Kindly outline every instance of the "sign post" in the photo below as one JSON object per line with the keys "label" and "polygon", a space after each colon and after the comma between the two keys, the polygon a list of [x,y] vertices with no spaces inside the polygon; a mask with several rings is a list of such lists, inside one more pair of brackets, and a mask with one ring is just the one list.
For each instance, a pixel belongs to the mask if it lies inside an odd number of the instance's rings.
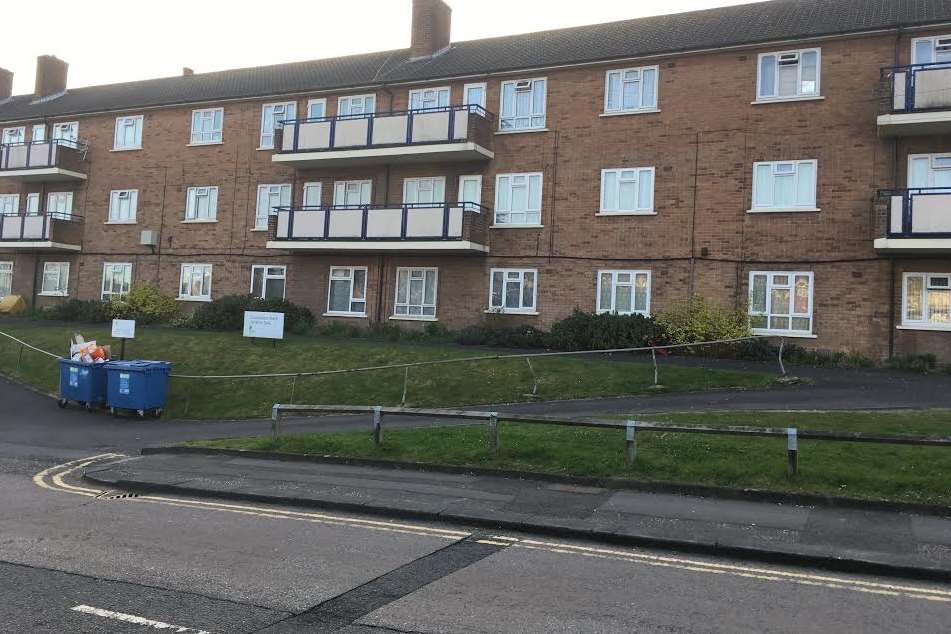
{"label": "sign post", "polygon": [[134,339],[135,335],[135,328],[136,324],[135,320],[131,320],[113,319],[112,324],[112,337],[117,338],[121,340],[120,349],[120,360],[124,360],[126,344],[126,339]]}
{"label": "sign post", "polygon": [[258,338],[267,339],[271,339],[275,347],[277,340],[283,339],[284,333],[284,313],[272,312],[244,311],[244,319],[243,336],[253,340]]}

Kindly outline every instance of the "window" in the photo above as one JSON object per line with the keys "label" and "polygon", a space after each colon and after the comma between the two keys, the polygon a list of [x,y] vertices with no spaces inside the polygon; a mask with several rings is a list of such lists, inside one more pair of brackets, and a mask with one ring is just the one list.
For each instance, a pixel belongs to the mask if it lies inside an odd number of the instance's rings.
{"label": "window", "polygon": [[951,188],[951,154],[917,154],[908,156],[908,188]]}
{"label": "window", "polygon": [[812,334],[813,288],[813,274],[809,272],[753,272],[749,274],[750,296],[749,309],[750,321],[754,334],[774,333],[781,334]]}
{"label": "window", "polygon": [[49,215],[68,220],[71,216],[73,203],[73,192],[52,192],[48,194],[46,213]]}
{"label": "window", "polygon": [[636,68],[608,71],[606,74],[604,110],[606,114],[633,112],[644,110],[652,110],[657,108],[657,78],[659,70],[657,66]]}
{"label": "window", "polygon": [[650,271],[603,270],[598,272],[597,293],[597,313],[609,312],[623,314],[637,314],[648,315],[650,307]]}
{"label": "window", "polygon": [[37,142],[46,141],[46,124],[35,124],[32,126],[31,139],[32,141]]}
{"label": "window", "polygon": [[816,211],[816,182],[817,160],[758,162],[753,165],[752,211],[784,211],[807,210]]}
{"label": "window", "polygon": [[437,203],[442,204],[445,200],[445,177],[425,177],[423,178],[410,178],[404,179],[403,204],[427,203]]}
{"label": "window", "polygon": [[334,205],[349,205],[353,206],[366,205],[370,204],[371,196],[371,180],[359,180],[357,181],[336,181],[334,184]]}
{"label": "window", "polygon": [[206,301],[210,301],[211,297],[212,269],[212,264],[183,264],[181,268],[181,273],[179,299],[187,300]]}
{"label": "window", "polygon": [[262,106],[262,114],[260,140],[259,149],[270,149],[274,147],[274,130],[279,126],[281,121],[296,118],[296,102],[286,102],[284,103],[276,103],[266,104]]}
{"label": "window", "polygon": [[319,182],[310,182],[304,184],[302,190],[302,202],[304,206],[315,207],[321,206],[322,188],[322,184]]}
{"label": "window", "polygon": [[443,87],[441,88],[425,89],[413,90],[409,91],[409,106],[410,110],[443,107],[448,106],[450,99],[450,87]]}
{"label": "window", "polygon": [[338,116],[363,115],[375,113],[375,95],[370,94],[368,95],[361,95],[341,97],[338,100]]}
{"label": "window", "polygon": [[903,277],[902,298],[902,326],[951,329],[951,273],[905,273]]}
{"label": "window", "polygon": [[496,198],[495,225],[541,225],[542,173],[527,173],[525,174],[503,174],[497,175],[496,186]]}
{"label": "window", "polygon": [[143,115],[131,116],[117,117],[115,127],[114,150],[141,149],[142,143]]}
{"label": "window", "polygon": [[269,216],[276,213],[275,208],[278,207],[289,206],[291,199],[291,184],[263,184],[258,186],[257,202],[255,220],[255,230],[262,230],[267,229]]}
{"label": "window", "polygon": [[366,299],[367,267],[331,267],[328,294],[328,314],[335,315],[343,315],[366,316]]}
{"label": "window", "polygon": [[196,221],[213,221],[217,219],[218,187],[204,186],[206,187],[191,187],[187,188],[186,199],[186,206],[185,219]]}
{"label": "window", "polygon": [[307,118],[324,118],[326,115],[326,98],[321,98],[319,99],[312,99],[308,101]]}
{"label": "window", "polygon": [[59,139],[66,140],[74,142],[78,141],[78,122],[59,122],[52,125],[52,139],[56,140]]}
{"label": "window", "polygon": [[482,199],[482,175],[466,175],[459,177],[458,194],[458,198],[459,202],[467,202],[481,205]]}
{"label": "window", "polygon": [[544,129],[546,124],[546,78],[538,79],[502,82],[501,89],[501,107],[500,130],[505,131]]}
{"label": "window", "polygon": [[285,298],[286,276],[286,266],[254,265],[251,269],[251,286],[250,295],[264,299],[277,299],[282,300]]}
{"label": "window", "polygon": [[68,292],[69,262],[46,262],[44,264],[41,290],[40,295],[55,296],[66,296]]}
{"label": "window", "polygon": [[401,267],[397,269],[396,288],[396,294],[394,308],[394,316],[403,318],[430,319],[436,319],[437,268],[405,268]]}
{"label": "window", "polygon": [[912,40],[912,64],[920,64],[946,62],[951,62],[951,36],[938,36],[922,38],[917,38]]}
{"label": "window", "polygon": [[13,261],[0,261],[0,299],[12,293],[13,269]]}
{"label": "window", "polygon": [[213,144],[222,142],[223,119],[223,108],[193,110],[192,114],[190,143],[194,145],[205,144]]}
{"label": "window", "polygon": [[759,55],[758,62],[759,67],[757,99],[764,100],[818,96],[820,91],[820,49],[807,49],[809,50],[777,52]]}
{"label": "window", "polygon": [[473,84],[465,84],[463,89],[465,105],[477,105],[483,108],[486,107],[486,83],[475,83]]}
{"label": "window", "polygon": [[609,169],[602,170],[600,212],[606,214],[616,213],[621,214],[653,213],[653,198],[654,168],[649,166],[644,168],[631,168]]}
{"label": "window", "polygon": [[103,268],[102,287],[101,298],[104,302],[114,298],[119,298],[129,293],[131,289],[132,273],[132,263],[104,263]]}
{"label": "window", "polygon": [[0,194],[0,215],[19,215],[19,194]]}
{"label": "window", "polygon": [[21,127],[4,128],[2,134],[2,144],[20,144],[25,142],[25,126],[20,126]]}
{"label": "window", "polygon": [[138,190],[113,190],[110,194],[110,202],[108,216],[108,222],[115,223],[134,223],[136,220]]}
{"label": "window", "polygon": [[536,307],[537,283],[537,271],[533,269],[491,269],[490,300],[490,310],[509,313],[528,312],[534,312]]}
{"label": "window", "polygon": [[39,206],[40,194],[35,192],[27,194],[26,202],[26,215],[39,215]]}

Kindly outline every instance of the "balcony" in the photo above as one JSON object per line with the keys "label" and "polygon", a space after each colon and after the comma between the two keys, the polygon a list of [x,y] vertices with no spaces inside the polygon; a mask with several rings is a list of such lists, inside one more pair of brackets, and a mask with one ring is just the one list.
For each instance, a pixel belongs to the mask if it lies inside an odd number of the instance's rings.
{"label": "balcony", "polygon": [[38,250],[54,252],[69,252],[81,250],[82,234],[82,217],[74,214],[55,214],[19,215],[0,215],[0,250],[14,249],[19,250]]}
{"label": "balcony", "polygon": [[493,116],[478,105],[462,105],[373,114],[288,120],[275,133],[276,154],[272,156],[272,161],[299,167],[365,165],[391,163],[485,161],[492,160]]}
{"label": "balcony", "polygon": [[459,253],[488,253],[487,238],[488,210],[479,204],[454,202],[440,204],[426,203],[358,206],[352,205],[279,207],[271,218],[268,248],[313,251],[327,251]]}
{"label": "balcony", "polygon": [[878,118],[879,135],[884,137],[944,134],[951,132],[951,63],[938,62],[882,69],[885,100],[883,113]]}
{"label": "balcony", "polygon": [[889,190],[880,192],[880,199],[885,201],[885,237],[875,239],[874,244],[875,249],[892,253],[945,253],[951,251],[951,188],[918,188],[917,189]]}
{"label": "balcony", "polygon": [[15,144],[0,145],[0,179],[12,179],[24,182],[82,181],[87,178],[86,146],[85,142],[66,139],[56,139],[49,141],[33,141]]}

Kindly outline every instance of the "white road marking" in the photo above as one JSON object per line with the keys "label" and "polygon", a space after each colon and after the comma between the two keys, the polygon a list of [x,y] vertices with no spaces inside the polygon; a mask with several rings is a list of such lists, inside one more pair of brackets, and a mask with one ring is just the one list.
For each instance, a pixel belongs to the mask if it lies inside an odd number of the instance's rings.
{"label": "white road marking", "polygon": [[182,626],[175,625],[135,615],[107,610],[86,605],[78,605],[71,608],[71,610],[85,614],[111,619],[128,623],[148,627],[159,630],[167,630],[179,634],[185,634],[189,633],[198,634],[211,634],[211,632]]}

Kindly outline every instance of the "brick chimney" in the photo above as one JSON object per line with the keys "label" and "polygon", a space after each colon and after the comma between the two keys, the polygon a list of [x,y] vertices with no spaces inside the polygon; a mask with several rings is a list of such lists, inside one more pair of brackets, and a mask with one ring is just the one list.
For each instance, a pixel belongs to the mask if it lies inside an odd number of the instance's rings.
{"label": "brick chimney", "polygon": [[183,67],[182,72],[182,76],[186,76],[185,77],[194,75],[194,71],[192,68],[188,67]]}
{"label": "brick chimney", "polygon": [[42,55],[37,58],[37,63],[34,96],[34,100],[41,100],[65,92],[66,87],[68,64],[52,55]]}
{"label": "brick chimney", "polygon": [[8,99],[12,96],[12,91],[13,73],[7,69],[0,68],[0,103]]}
{"label": "brick chimney", "polygon": [[442,52],[450,46],[451,8],[441,0],[413,0],[412,11],[412,25],[410,59],[415,59],[432,57]]}

